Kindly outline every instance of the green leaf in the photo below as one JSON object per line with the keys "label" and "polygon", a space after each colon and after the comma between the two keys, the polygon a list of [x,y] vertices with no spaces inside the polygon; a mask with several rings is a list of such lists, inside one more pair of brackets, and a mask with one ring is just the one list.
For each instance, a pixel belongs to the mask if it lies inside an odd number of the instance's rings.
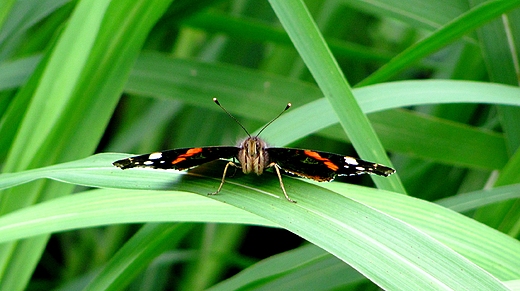
{"label": "green leaf", "polygon": [[[274,145],[283,146],[294,142],[305,136],[315,133],[330,138],[343,141],[349,140],[340,128],[328,128],[338,122],[326,100],[316,100],[321,94],[317,88],[309,84],[274,75],[221,64],[211,64],[190,60],[173,59],[161,54],[144,53],[139,57],[126,86],[126,92],[159,98],[166,97],[178,99],[190,104],[219,111],[207,97],[216,95],[225,103],[228,110],[234,114],[263,122],[269,121],[270,115],[266,112],[276,112],[285,105],[278,100],[288,101],[300,100],[276,122],[266,129],[262,136]],[[487,169],[499,169],[504,166],[508,158],[503,137],[493,132],[429,116],[409,114],[403,111],[395,112],[378,112],[390,109],[427,104],[454,103],[488,103],[520,105],[516,97],[520,92],[517,87],[479,82],[444,80],[423,80],[386,83],[353,89],[353,91],[364,113],[373,113],[369,117],[385,148],[392,152],[402,153],[448,164]],[[240,102],[243,95],[254,96],[247,104]],[[189,76],[197,71],[198,81]],[[138,139],[138,132],[127,136]],[[179,108],[171,103],[171,110],[175,111]],[[453,136],[470,142],[462,143]],[[266,93],[265,84],[269,84],[269,89]],[[252,107],[259,110],[248,110]],[[204,85],[199,84],[201,78]]]}
{"label": "green leaf", "polygon": [[[333,110],[345,132],[362,158],[391,166],[391,163],[367,118],[363,113],[352,92],[350,87],[312,18],[302,1],[294,0],[287,1],[271,0],[271,5],[295,46]],[[397,175],[394,175],[387,179],[382,179],[378,177],[373,177],[374,182],[379,188],[404,193],[406,192]]]}
{"label": "green leaf", "polygon": [[437,201],[438,204],[458,212],[465,212],[477,209],[481,207],[501,202],[520,198],[520,183],[511,185],[499,187],[466,193],[442,199]]}
{"label": "green leaf", "polygon": [[[152,6],[149,1],[132,2],[120,1],[101,1],[79,2],[65,26],[62,32],[58,30],[56,43],[51,42],[44,60],[13,103],[24,111],[13,112],[17,123],[13,125],[16,134],[8,155],[3,166],[4,172],[18,171],[72,160],[89,155],[96,149],[120,96],[124,82],[147,34],[155,22],[163,13],[170,1],[158,1]],[[43,236],[20,242],[3,244],[0,250],[0,290],[20,290],[25,288],[44,249],[49,236]],[[4,214],[39,201],[70,193],[74,186],[57,183],[48,183],[38,182],[7,190],[2,193],[0,212]],[[30,5],[39,5],[37,0]]]}
{"label": "green leaf", "polygon": [[[201,167],[187,175],[177,172],[140,169],[122,171],[109,164],[123,155],[111,154],[102,154],[83,160],[22,173],[4,174],[0,178],[20,183],[15,175],[24,175],[27,181],[44,176],[65,182],[98,187],[119,187],[137,189],[174,189],[196,193],[206,197],[174,191],[146,191],[97,190],[65,197],[20,210],[0,218],[0,237],[7,240],[30,234],[36,235],[41,233],[43,225],[49,225],[45,231],[57,231],[96,224],[153,221],[204,221],[261,223],[268,221],[274,225],[286,228],[330,252],[385,288],[413,289],[428,286],[426,278],[436,277],[435,286],[447,284],[456,290],[461,286],[474,286],[482,288],[500,288],[500,284],[469,261],[437,241],[432,236],[442,241],[501,278],[511,278],[514,274],[520,245],[517,241],[439,206],[402,195],[341,183],[326,183],[319,186],[326,186],[330,191],[299,179],[283,178],[290,195],[299,203],[289,203],[282,197],[276,177],[268,174],[258,177],[244,176],[227,179],[221,194],[207,197],[205,193],[212,192],[218,184],[222,167]],[[499,238],[504,248],[494,248]],[[264,220],[250,220],[257,215]],[[336,241],[345,241],[349,243],[337,245]],[[415,280],[409,281],[410,274],[414,274]],[[216,200],[220,206],[212,208]],[[212,201],[211,205],[198,202]]]}
{"label": "green leaf", "polygon": [[433,53],[439,49],[449,44],[455,40],[475,29],[494,18],[520,5],[516,0],[509,0],[507,1],[494,1],[486,2],[471,9],[444,26],[426,38],[408,48],[363,81],[357,84],[357,86],[364,86],[385,81],[405,68],[415,63],[421,58]]}
{"label": "green leaf", "polygon": [[307,245],[278,255],[276,255],[261,261],[231,278],[220,283],[209,289],[210,291],[247,289],[278,290],[313,290],[322,289],[329,290],[348,287],[367,280],[364,277],[338,259],[325,252],[321,249],[313,245]]}
{"label": "green leaf", "polygon": [[154,259],[159,255],[171,247],[179,244],[182,239],[191,227],[185,224],[150,224],[141,228],[116,254],[109,263],[83,290],[120,290],[130,284],[139,273]]}
{"label": "green leaf", "polygon": [[[326,1],[273,1],[276,12],[264,1],[236,1],[226,6],[218,0],[190,1],[108,1],[108,10],[96,9],[93,1],[9,0],[0,6],[0,158],[4,171],[0,178],[0,239],[0,290],[46,289],[79,290],[93,278],[90,288],[203,290],[218,279],[219,271],[248,269],[215,288],[285,290],[360,289],[374,283],[388,289],[500,289],[502,284],[514,288],[520,271],[516,221],[517,186],[495,187],[516,183],[519,160],[517,127],[518,88],[514,52],[518,19],[518,1],[422,1],[418,0]],[[219,186],[223,165],[217,162],[185,173],[172,171],[120,170],[110,163],[128,155],[102,154],[79,160],[97,151],[128,151],[143,153],[171,147],[234,144],[241,129],[210,101],[215,96],[253,133],[291,101],[294,107],[261,134],[271,145],[282,146],[293,142],[302,147],[349,154],[347,131],[363,157],[384,164],[384,151],[389,152],[408,193],[423,200],[389,192],[335,182],[323,184],[284,176],[288,194],[299,202],[295,206],[284,200],[275,175],[228,177],[221,194],[207,197]],[[227,229],[258,230],[248,224],[288,229],[315,244],[274,256],[248,268],[260,254],[256,245],[253,254],[242,251],[240,232],[227,234]],[[374,77],[386,79],[409,67],[400,78],[437,78],[377,84],[355,89],[347,88],[339,67],[353,84],[377,71]],[[506,231],[510,236],[426,200],[442,199],[442,203]],[[185,222],[190,234],[170,232],[171,222]],[[129,241],[140,222],[167,222],[163,225],[148,225]],[[172,240],[174,248],[150,263]],[[51,253],[46,250],[49,234],[59,232],[52,240]],[[379,71],[381,63],[404,51]],[[370,125],[384,146],[381,150]],[[420,42],[425,30],[433,33]],[[331,57],[323,38],[337,58]],[[276,240],[276,245],[287,246],[288,242]],[[89,23],[89,15],[102,20]],[[482,25],[493,18],[492,26]]]}

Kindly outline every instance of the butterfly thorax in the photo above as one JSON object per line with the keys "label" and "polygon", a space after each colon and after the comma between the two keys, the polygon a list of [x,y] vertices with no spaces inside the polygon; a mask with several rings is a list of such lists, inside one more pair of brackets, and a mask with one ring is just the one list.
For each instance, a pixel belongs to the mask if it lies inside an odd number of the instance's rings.
{"label": "butterfly thorax", "polygon": [[246,138],[239,146],[238,159],[242,168],[243,173],[247,174],[251,173],[255,173],[260,176],[263,172],[263,171],[269,164],[269,158],[266,149],[267,145],[266,142],[255,136]]}

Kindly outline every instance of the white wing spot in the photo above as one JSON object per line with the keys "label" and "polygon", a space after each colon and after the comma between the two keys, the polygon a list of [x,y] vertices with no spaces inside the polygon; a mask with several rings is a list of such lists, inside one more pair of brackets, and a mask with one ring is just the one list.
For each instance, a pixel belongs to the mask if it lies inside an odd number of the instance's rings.
{"label": "white wing spot", "polygon": [[155,162],[149,160],[147,161],[146,161],[142,164],[149,166],[149,165],[153,165],[154,163]]}
{"label": "white wing spot", "polygon": [[153,152],[155,153],[151,153],[148,158],[151,160],[160,159],[162,158],[162,153],[160,152]]}
{"label": "white wing spot", "polygon": [[347,163],[349,165],[357,165],[359,164],[356,159],[348,156],[345,156],[344,159],[345,163]]}

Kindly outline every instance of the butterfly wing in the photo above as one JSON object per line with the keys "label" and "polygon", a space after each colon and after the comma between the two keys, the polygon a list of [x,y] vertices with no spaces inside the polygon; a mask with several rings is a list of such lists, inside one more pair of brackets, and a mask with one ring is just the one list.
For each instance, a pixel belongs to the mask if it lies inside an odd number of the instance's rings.
{"label": "butterfly wing", "polygon": [[237,147],[223,146],[217,146],[213,147],[186,148],[176,149],[136,156],[116,161],[112,164],[122,169],[132,168],[136,167],[162,169],[171,169],[182,170],[191,168],[219,159],[227,159],[236,157],[239,149]]}
{"label": "butterfly wing", "polygon": [[382,176],[387,176],[392,174],[396,171],[391,168],[378,164],[347,156],[324,152],[309,150],[286,148],[267,148],[270,161],[280,166],[285,171],[303,177],[312,179],[318,181],[332,181],[337,175],[344,176],[352,176],[364,174],[374,174]]}

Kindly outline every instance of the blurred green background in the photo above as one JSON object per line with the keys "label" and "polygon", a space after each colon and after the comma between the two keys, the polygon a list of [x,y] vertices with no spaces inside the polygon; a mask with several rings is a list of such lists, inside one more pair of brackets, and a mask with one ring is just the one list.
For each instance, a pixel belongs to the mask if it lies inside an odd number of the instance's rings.
{"label": "blurred green background", "polygon": [[[0,4],[0,163],[5,181],[12,178],[9,174],[43,168],[40,174],[25,172],[33,182],[4,182],[0,196],[0,231],[15,225],[8,214],[15,212],[20,225],[34,214],[49,217],[60,212],[60,204],[51,204],[40,214],[31,205],[76,193],[79,206],[95,193],[111,198],[125,190],[93,190],[93,187],[147,189],[136,172],[119,173],[110,168],[113,156],[99,155],[108,172],[98,171],[92,165],[72,164],[66,171],[90,169],[99,176],[78,175],[78,179],[54,177],[48,166],[79,160],[97,153],[113,152],[138,154],[180,147],[234,145],[247,134],[211,101],[214,96],[253,134],[291,102],[294,107],[260,135],[273,146],[290,146],[339,153],[395,166],[397,174],[388,179],[372,180],[367,176],[343,178],[323,186],[340,193],[363,190],[333,190],[344,182],[383,189],[433,202],[466,215],[453,225],[485,230],[489,241],[470,241],[471,250],[461,251],[455,245],[466,243],[455,239],[452,245],[438,238],[452,236],[458,230],[435,229],[436,237],[502,282],[520,278],[514,255],[520,234],[520,173],[519,81],[520,13],[518,1],[355,1],[349,0],[281,1],[221,0],[81,1],[3,0]],[[297,229],[260,226],[286,219],[275,206],[267,206],[274,197],[258,197],[267,204],[224,202],[273,221],[241,224],[240,216],[233,212],[229,224],[217,222],[194,204],[183,209],[200,216],[197,220],[168,218],[150,208],[148,219],[128,213],[118,222],[109,218],[119,205],[118,199],[107,200],[107,212],[90,211],[85,221],[66,220],[67,224],[46,232],[34,227],[5,236],[0,247],[0,290],[179,290],[230,289],[374,290],[399,286],[414,288],[378,269],[370,270],[352,263],[365,277],[344,263],[351,254],[330,256],[305,241],[315,242]],[[237,177],[237,183],[280,196],[276,176],[268,174],[255,184],[256,177]],[[428,205],[424,213],[388,203],[390,211],[417,221],[439,218]],[[200,180],[173,189],[203,194],[218,186],[218,179]],[[290,193],[310,185],[287,178]],[[316,244],[328,251],[338,244],[349,244],[332,236],[329,245]],[[234,193],[225,184],[219,201]],[[508,242],[504,252],[490,241]],[[498,260],[504,269],[481,262]],[[384,195],[373,204],[385,207]],[[415,205],[411,197],[404,197],[404,204]],[[313,20],[332,54],[326,50]],[[244,191],[246,199],[260,194]],[[366,192],[379,198],[377,189]],[[293,227],[313,225],[312,220]],[[509,258],[510,264],[500,261],[497,257]],[[172,222],[143,225],[139,222]],[[312,197],[327,197],[306,191]],[[69,183],[40,179],[45,177]],[[220,166],[209,171],[222,172]]]}

